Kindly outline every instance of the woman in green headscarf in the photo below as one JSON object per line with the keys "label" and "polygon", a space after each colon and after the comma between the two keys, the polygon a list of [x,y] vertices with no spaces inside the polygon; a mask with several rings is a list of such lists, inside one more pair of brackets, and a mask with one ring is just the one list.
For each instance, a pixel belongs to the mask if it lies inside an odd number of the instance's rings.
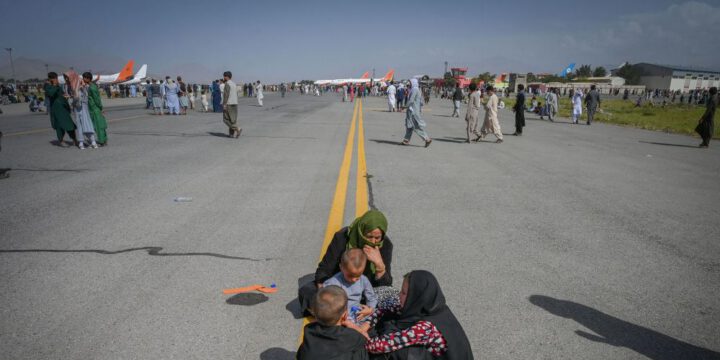
{"label": "woman in green headscarf", "polygon": [[312,298],[325,281],[340,271],[340,261],[344,251],[351,248],[361,248],[367,256],[368,262],[365,268],[364,274],[370,281],[373,287],[387,287],[392,286],[391,266],[393,245],[387,235],[388,222],[383,213],[377,210],[370,210],[355,220],[351,225],[336,232],[316,270],[314,281],[303,285],[299,290],[299,300],[303,310],[308,309]]}

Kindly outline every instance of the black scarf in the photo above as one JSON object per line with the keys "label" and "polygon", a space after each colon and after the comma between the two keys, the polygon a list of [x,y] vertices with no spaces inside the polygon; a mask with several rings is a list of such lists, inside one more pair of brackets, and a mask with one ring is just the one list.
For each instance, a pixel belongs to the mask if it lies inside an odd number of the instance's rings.
{"label": "black scarf", "polygon": [[365,348],[366,340],[361,334],[354,330],[339,326],[324,326],[316,322],[305,326],[303,342],[298,350],[297,357],[298,360],[368,360],[368,354]]}
{"label": "black scarf", "polygon": [[417,270],[410,273],[407,279],[409,283],[406,301],[400,313],[394,322],[398,329],[407,329],[419,321],[423,320],[431,322],[442,334],[447,344],[447,351],[442,358],[450,360],[473,360],[472,350],[466,335],[462,327],[447,305],[443,294],[437,280],[432,273],[422,270]]}

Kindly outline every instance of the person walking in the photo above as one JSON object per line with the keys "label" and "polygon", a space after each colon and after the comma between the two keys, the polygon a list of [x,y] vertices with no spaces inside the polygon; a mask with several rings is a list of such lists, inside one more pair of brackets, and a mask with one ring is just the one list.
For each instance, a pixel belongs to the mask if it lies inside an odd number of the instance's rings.
{"label": "person walking", "polygon": [[88,90],[88,106],[89,112],[95,132],[97,143],[101,146],[106,146],[108,141],[107,136],[107,122],[103,114],[103,106],[98,87],[92,80],[92,75],[89,71],[88,72],[83,73],[83,81],[86,85]]}
{"label": "person walking", "polygon": [[426,132],[425,129],[426,125],[421,116],[422,97],[417,79],[411,79],[411,90],[408,99],[406,117],[406,131],[404,139],[401,143],[401,145],[408,145],[412,136],[413,131],[417,133],[425,142],[425,148],[429,147],[432,141],[432,140]]}
{"label": "person walking", "polygon": [[525,100],[524,85],[520,84],[518,87],[518,93],[516,97],[516,102],[512,109],[515,113],[515,124],[516,130],[513,135],[518,136],[522,136],[523,130],[524,125],[525,127]]}
{"label": "person walking", "polygon": [[174,115],[180,115],[180,105],[178,95],[180,92],[178,85],[172,80],[168,78],[164,85],[166,100],[169,114]]}
{"label": "person walking", "polygon": [[263,90],[263,86],[259,80],[256,81],[255,88],[256,96],[260,107],[263,107],[263,101],[264,97]]}
{"label": "person walking", "polygon": [[212,102],[213,112],[222,112],[221,99],[221,92],[219,82],[219,80],[215,80],[212,84],[211,90]]}
{"label": "person walking", "polygon": [[467,123],[467,136],[466,143],[471,143],[471,134],[473,134],[477,137],[473,140],[477,142],[481,138],[481,134],[477,130],[477,126],[479,119],[479,111],[482,104],[479,91],[477,91],[477,84],[472,82],[469,86],[470,92],[467,110],[465,120]]}
{"label": "person walking", "polygon": [[[545,95],[545,113],[548,117],[551,122],[554,122],[554,117],[557,113],[558,109],[558,97],[555,91],[552,87]],[[540,120],[544,119],[543,118],[543,113],[541,112]]]}
{"label": "person walking", "polygon": [[461,88],[459,83],[457,83],[452,97],[454,108],[453,115],[452,113],[451,117],[459,117],[460,105],[464,97],[464,95]]}
{"label": "person walking", "polygon": [[285,98],[286,93],[287,89],[286,83],[285,85],[284,81],[280,86],[281,97],[284,98]]}
{"label": "person walking", "polygon": [[582,103],[583,95],[582,90],[578,89],[573,92],[572,98],[573,110],[572,118],[573,124],[578,124],[580,118],[582,114]]}
{"label": "person walking", "polygon": [[695,131],[702,137],[702,143],[698,146],[701,148],[708,148],[710,140],[711,140],[714,134],[714,116],[719,102],[718,91],[717,87],[711,87],[708,94],[708,98],[706,101],[706,110],[700,119]]}
{"label": "person walking", "polygon": [[152,106],[152,95],[150,91],[151,82],[148,78],[148,80],[146,80],[145,90],[146,102],[146,109],[150,109]]}
{"label": "person walking", "polygon": [[179,88],[179,105],[181,110],[180,113],[182,115],[187,115],[187,110],[189,106],[189,102],[187,85],[183,82],[181,76],[177,76],[177,84]]}
{"label": "person walking", "polygon": [[492,86],[489,86],[485,89],[489,96],[488,101],[483,104],[485,111],[485,116],[483,125],[481,129],[481,134],[480,138],[484,139],[488,134],[492,133],[496,138],[496,143],[503,143],[503,136],[498,119],[498,108],[499,100]]}
{"label": "person walking", "polygon": [[345,84],[343,84],[342,89],[343,94],[342,95],[342,100],[343,102],[347,102],[348,100],[348,86]]}
{"label": "person walking", "polygon": [[76,127],[70,114],[71,109],[64,92],[58,81],[58,74],[51,71],[48,75],[48,83],[44,86],[45,95],[49,102],[48,112],[50,113],[52,128],[56,130],[58,146],[63,146],[65,132],[71,138],[76,146],[79,144],[75,134]]}
{"label": "person walking", "polygon": [[72,106],[74,118],[75,118],[77,145],[79,149],[85,150],[85,140],[89,140],[91,148],[98,148],[95,137],[95,132],[89,111],[88,102],[89,102],[87,88],[80,76],[74,71],[70,71],[65,74],[68,88],[68,93],[72,99]]}
{"label": "person walking", "polygon": [[229,137],[239,138],[242,131],[242,129],[238,127],[237,122],[238,103],[237,92],[237,86],[232,80],[232,74],[229,70],[223,73],[224,82],[223,101],[222,103],[223,107],[223,121],[228,127]]}
{"label": "person walking", "polygon": [[596,89],[596,85],[592,84],[590,90],[585,98],[585,102],[587,110],[587,125],[591,125],[595,114],[599,107],[600,107],[601,101],[599,92]]}
{"label": "person walking", "polygon": [[394,83],[390,83],[386,90],[387,94],[388,104],[389,108],[389,112],[395,112],[396,110],[396,91],[397,93],[396,87],[392,84]]}
{"label": "person walking", "polygon": [[163,115],[164,111],[163,110],[163,104],[161,87],[159,83],[158,83],[156,79],[152,79],[152,83],[149,87],[148,90],[152,97],[152,102],[153,108],[155,115]]}

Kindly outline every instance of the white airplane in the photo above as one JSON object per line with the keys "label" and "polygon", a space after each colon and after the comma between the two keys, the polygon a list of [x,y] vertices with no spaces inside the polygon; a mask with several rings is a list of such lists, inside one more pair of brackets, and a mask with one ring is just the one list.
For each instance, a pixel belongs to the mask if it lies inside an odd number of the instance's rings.
{"label": "white airplane", "polygon": [[392,80],[394,75],[394,70],[391,69],[383,78],[375,78],[371,79],[367,76],[368,72],[365,73],[362,78],[358,79],[338,79],[331,82],[332,85],[353,84],[368,84],[372,81],[374,83],[384,83]]}
{"label": "white airplane", "polygon": [[[130,60],[123,68],[120,72],[115,74],[109,75],[95,75],[92,81],[100,85],[103,84],[115,84],[119,83],[133,79],[133,74],[134,60]],[[64,84],[64,77],[60,73],[58,78],[59,84]],[[82,76],[82,73],[78,74]]]}
{"label": "white airplane", "polygon": [[126,85],[137,84],[146,79],[147,77],[147,64],[143,64],[139,70],[134,76],[132,79],[121,83],[120,84]]}
{"label": "white airplane", "polygon": [[[352,82],[348,80],[354,80],[352,79],[336,79],[332,80],[318,80],[313,83],[316,85],[324,85],[331,84],[335,85],[345,83]],[[361,77],[361,79],[365,79],[369,78],[369,72],[365,72]]]}

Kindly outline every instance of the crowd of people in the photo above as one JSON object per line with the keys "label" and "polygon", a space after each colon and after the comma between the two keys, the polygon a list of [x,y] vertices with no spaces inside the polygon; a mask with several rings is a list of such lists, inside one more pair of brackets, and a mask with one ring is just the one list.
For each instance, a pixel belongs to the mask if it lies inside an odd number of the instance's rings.
{"label": "crowd of people", "polygon": [[388,235],[388,222],[384,214],[377,210],[370,210],[355,220],[351,225],[336,232],[316,270],[312,281],[301,286],[298,292],[298,298],[305,315],[311,315],[316,319],[303,329],[303,340],[297,352],[297,360],[342,359],[427,359],[434,358],[472,360],[473,353],[465,331],[448,306],[438,280],[432,273],[422,270],[412,271],[404,275],[399,289],[394,287],[392,267],[394,245]]}

